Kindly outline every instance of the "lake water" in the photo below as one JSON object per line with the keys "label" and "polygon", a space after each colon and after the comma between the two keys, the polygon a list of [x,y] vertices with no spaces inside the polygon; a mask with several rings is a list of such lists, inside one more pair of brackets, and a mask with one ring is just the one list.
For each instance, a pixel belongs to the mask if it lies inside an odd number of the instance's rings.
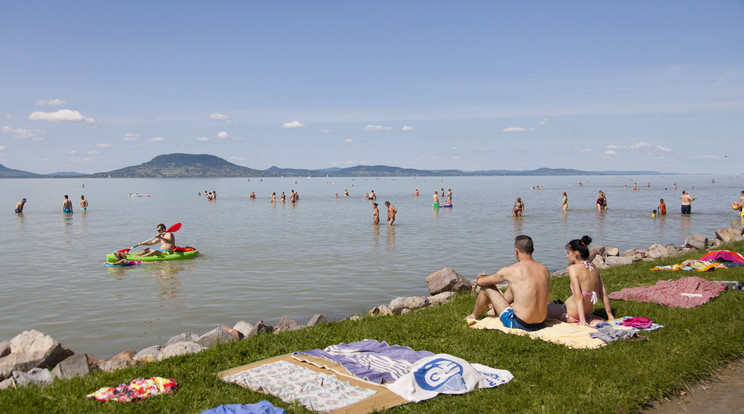
{"label": "lake water", "polygon": [[[712,236],[716,229],[726,227],[737,215],[730,207],[744,187],[740,177],[684,176],[600,177],[559,177],[276,178],[172,179],[0,179],[5,214],[0,216],[3,267],[0,294],[0,340],[10,339],[24,330],[33,328],[50,335],[76,352],[110,356],[125,349],[140,350],[182,332],[204,333],[220,325],[232,325],[239,320],[275,324],[284,314],[303,324],[316,312],[335,320],[366,310],[400,296],[427,295],[426,276],[447,266],[470,278],[482,271],[492,272],[514,262],[512,247],[515,234],[532,235],[536,248],[535,257],[552,271],[565,267],[565,242],[588,233],[595,243],[621,248],[646,247],[656,242],[681,244],[690,233]],[[175,235],[178,245],[196,247],[200,252],[198,259],[121,268],[103,267],[106,254],[155,236],[158,222],[169,226],[179,221],[184,225]],[[452,188],[454,208],[434,210],[431,204],[432,193]],[[270,193],[295,190],[302,199],[296,204],[270,204]],[[377,193],[383,225],[372,226],[371,203],[361,196],[372,189]],[[679,195],[686,188],[696,197],[690,217],[679,215]],[[399,212],[394,227],[385,226],[385,201],[390,200]],[[511,218],[511,208],[517,195],[527,204],[524,217]],[[609,210],[600,213],[593,203],[600,188],[607,193]],[[69,194],[76,207],[73,215],[61,214],[62,195]],[[650,218],[660,198],[666,199],[669,212],[666,217]],[[28,199],[23,215],[11,214],[14,204],[23,197]],[[91,202],[87,212],[80,212],[77,207],[81,193]],[[562,191],[568,192],[569,210],[565,215],[560,209]],[[215,190],[219,197],[212,203],[196,193]],[[651,185],[634,192],[632,180]],[[151,194],[149,198],[129,198],[130,193]],[[420,189],[420,197],[413,197],[414,188]],[[342,197],[347,188],[351,197]],[[248,198],[253,190],[258,198]]]}

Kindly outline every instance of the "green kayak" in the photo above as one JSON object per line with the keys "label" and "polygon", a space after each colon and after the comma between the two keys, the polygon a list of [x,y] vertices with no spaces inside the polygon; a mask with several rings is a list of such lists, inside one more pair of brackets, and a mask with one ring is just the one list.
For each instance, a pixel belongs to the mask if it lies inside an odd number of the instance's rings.
{"label": "green kayak", "polygon": [[[190,259],[195,258],[198,254],[198,250],[194,249],[194,250],[183,252],[176,252],[166,255],[140,256],[136,256],[132,254],[127,254],[127,260],[137,260],[145,262],[165,261],[178,260]],[[111,253],[106,256],[106,262],[115,262],[116,260],[114,255],[115,254]]]}

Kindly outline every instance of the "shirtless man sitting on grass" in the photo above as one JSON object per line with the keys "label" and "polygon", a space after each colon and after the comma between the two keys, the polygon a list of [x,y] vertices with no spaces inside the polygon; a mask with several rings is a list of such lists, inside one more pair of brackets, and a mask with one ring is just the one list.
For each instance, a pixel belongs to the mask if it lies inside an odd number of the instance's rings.
{"label": "shirtless man sitting on grass", "polygon": [[[473,324],[477,318],[481,316],[490,303],[502,322],[507,328],[522,329],[528,331],[533,331],[542,328],[547,315],[547,306],[550,289],[550,274],[545,266],[533,260],[532,255],[534,249],[532,239],[524,234],[516,237],[514,247],[515,255],[518,261],[516,264],[503,268],[492,274],[488,275],[484,273],[478,275],[476,282],[481,289],[477,297],[473,313],[466,318],[469,324]],[[505,282],[509,282],[506,290],[502,293],[496,285]]]}

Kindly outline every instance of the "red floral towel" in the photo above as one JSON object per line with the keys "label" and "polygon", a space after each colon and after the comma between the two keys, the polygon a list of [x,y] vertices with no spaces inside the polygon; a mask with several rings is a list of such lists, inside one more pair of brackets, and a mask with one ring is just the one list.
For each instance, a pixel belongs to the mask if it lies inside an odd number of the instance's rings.
{"label": "red floral towel", "polygon": [[145,378],[138,378],[127,384],[122,384],[116,387],[103,387],[93,393],[86,396],[86,398],[94,398],[100,401],[111,401],[128,402],[141,400],[145,398],[163,393],[172,394],[177,389],[177,385],[174,380],[160,377],[147,377]]}
{"label": "red floral towel", "polygon": [[614,299],[631,300],[641,302],[652,302],[671,307],[692,308],[706,303],[711,299],[718,296],[727,287],[727,283],[717,282],[713,282],[697,277],[686,277],[678,280],[664,281],[658,281],[655,286],[648,286],[628,288],[609,294],[609,299]]}

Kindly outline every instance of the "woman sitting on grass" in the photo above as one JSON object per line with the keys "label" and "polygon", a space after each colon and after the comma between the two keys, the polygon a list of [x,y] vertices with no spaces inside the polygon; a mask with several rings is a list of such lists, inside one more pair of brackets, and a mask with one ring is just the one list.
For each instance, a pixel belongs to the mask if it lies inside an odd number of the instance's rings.
{"label": "woman sitting on grass", "polygon": [[548,304],[548,317],[566,322],[587,325],[587,318],[600,297],[603,301],[607,316],[610,322],[614,320],[605,287],[599,271],[588,259],[590,254],[588,247],[592,240],[589,236],[584,235],[580,240],[572,240],[566,245],[567,257],[569,261],[568,272],[572,296],[567,299],[565,304]]}

